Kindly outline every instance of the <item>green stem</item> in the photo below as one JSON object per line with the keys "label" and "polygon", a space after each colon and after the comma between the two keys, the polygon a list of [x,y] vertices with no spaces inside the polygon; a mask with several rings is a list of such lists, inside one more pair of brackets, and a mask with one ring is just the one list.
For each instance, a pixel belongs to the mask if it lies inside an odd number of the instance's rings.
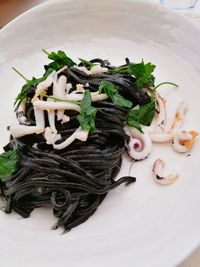
{"label": "green stem", "polygon": [[173,86],[178,87],[178,85],[174,83],[170,82],[165,82],[158,84],[155,88],[154,86],[154,90],[155,90],[159,87],[163,85],[168,84]]}
{"label": "green stem", "polygon": [[29,83],[29,80],[22,74],[14,67],[11,68],[20,76],[28,83]]}
{"label": "green stem", "polygon": [[47,50],[43,49],[42,50],[43,52],[49,56],[50,54]]}
{"label": "green stem", "polygon": [[80,105],[80,102],[76,101],[72,101],[58,98],[56,97],[50,96],[43,94],[45,95],[41,95],[43,96],[56,101],[61,102],[66,102],[74,104]]}

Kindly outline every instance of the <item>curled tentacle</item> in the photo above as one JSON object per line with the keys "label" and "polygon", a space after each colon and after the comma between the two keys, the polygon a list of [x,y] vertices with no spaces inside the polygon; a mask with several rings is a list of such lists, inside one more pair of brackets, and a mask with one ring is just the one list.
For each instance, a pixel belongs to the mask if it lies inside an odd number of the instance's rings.
{"label": "curled tentacle", "polygon": [[180,130],[182,131],[178,131],[172,140],[172,148],[176,151],[180,153],[185,153],[191,150],[191,149],[195,142],[195,139],[198,135],[199,134],[195,131],[190,131]]}
{"label": "curled tentacle", "polygon": [[174,119],[174,120],[170,129],[168,132],[160,133],[150,133],[151,140],[155,142],[168,142],[174,137],[176,133],[180,128],[182,125],[185,113],[187,111],[187,107],[186,103],[182,101],[179,105],[176,112]]}
{"label": "curled tentacle", "polygon": [[165,165],[165,162],[163,160],[159,159],[157,159],[154,163],[152,170],[153,175],[155,182],[160,184],[162,185],[166,185],[174,183],[177,179],[178,177],[178,173],[174,171],[170,174],[165,176],[163,176],[163,169]]}
{"label": "curled tentacle", "polygon": [[152,147],[152,143],[150,138],[148,134],[146,133],[142,133],[138,130],[137,129],[132,127],[126,126],[124,130],[130,136],[130,140],[127,146],[127,148],[129,156],[135,160],[141,160],[145,158],[150,154]]}
{"label": "curled tentacle", "polygon": [[167,118],[166,107],[165,102],[166,104],[166,100],[163,98],[157,93],[156,92],[155,98],[157,105],[157,109],[158,113],[156,121],[155,126],[154,132],[158,133],[162,133],[166,131],[166,122]]}

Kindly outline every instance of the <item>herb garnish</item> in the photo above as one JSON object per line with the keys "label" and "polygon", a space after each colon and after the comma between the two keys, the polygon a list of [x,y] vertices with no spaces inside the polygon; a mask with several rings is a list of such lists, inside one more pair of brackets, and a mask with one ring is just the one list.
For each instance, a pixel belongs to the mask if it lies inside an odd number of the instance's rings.
{"label": "herb garnish", "polygon": [[108,97],[109,98],[111,99],[114,104],[124,107],[131,108],[132,106],[132,102],[126,99],[118,93],[118,87],[112,83],[107,81],[101,81],[99,87],[99,93],[103,93],[101,92],[104,91]]}
{"label": "herb garnish", "polygon": [[56,53],[57,52],[52,52],[50,53],[43,49],[43,52],[47,54],[49,59],[53,60],[54,61],[49,64],[48,63],[48,68],[50,68],[56,70],[56,71],[60,69],[65,66],[70,67],[72,67],[77,64],[70,58],[65,54],[65,52],[60,50]]}
{"label": "herb garnish", "polygon": [[90,70],[91,68],[97,65],[98,64],[95,64],[82,58],[79,58],[79,59],[83,64],[84,66]]}
{"label": "herb garnish", "polygon": [[96,108],[92,107],[92,103],[91,94],[89,90],[86,90],[84,94],[84,97],[80,104],[81,109],[80,114],[76,116],[76,117],[80,124],[82,129],[85,130],[92,132],[93,132],[96,130],[95,123],[95,118],[97,110]]}
{"label": "herb garnish", "polygon": [[136,79],[136,84],[139,89],[149,87],[154,85],[154,82],[155,78],[152,74],[156,66],[150,63],[146,63],[145,65],[143,60],[142,59],[141,63],[136,64],[132,64],[123,66],[110,70],[110,73],[118,73],[125,74],[134,75]]}
{"label": "herb garnish", "polygon": [[19,94],[17,96],[14,103],[15,106],[17,102],[20,101],[20,102],[23,101],[27,94],[35,91],[37,85],[41,82],[45,80],[46,80],[49,75],[53,70],[54,69],[49,68],[41,78],[37,78],[33,77],[32,80],[29,80],[16,69],[17,68],[12,67],[13,70],[23,78],[26,82],[27,83],[23,85],[21,90]]}
{"label": "herb garnish", "polygon": [[127,122],[128,124],[129,125],[136,128],[140,131],[143,132],[141,126],[141,124],[149,127],[154,117],[156,109],[155,101],[153,99],[151,102],[142,106],[141,106],[137,109],[133,109],[129,110]]}
{"label": "herb garnish", "polygon": [[18,155],[18,151],[16,148],[15,150],[11,150],[6,152],[4,152],[1,154],[0,155],[0,179],[3,179],[9,176],[14,172],[17,170],[17,165],[19,157]]}

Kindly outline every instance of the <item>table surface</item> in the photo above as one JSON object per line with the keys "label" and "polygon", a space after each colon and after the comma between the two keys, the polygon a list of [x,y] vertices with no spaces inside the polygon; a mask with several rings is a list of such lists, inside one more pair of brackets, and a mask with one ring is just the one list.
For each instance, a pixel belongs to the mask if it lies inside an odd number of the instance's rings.
{"label": "table surface", "polygon": [[[10,21],[20,14],[34,6],[39,5],[37,4],[43,3],[50,0],[0,0],[0,29]],[[176,267],[200,267],[200,247],[189,256],[183,263]],[[187,16],[195,23],[200,26],[200,0],[198,0],[198,1],[195,8],[193,9],[181,11],[176,11],[183,14]],[[160,2],[157,0],[147,0],[145,1],[152,2]]]}

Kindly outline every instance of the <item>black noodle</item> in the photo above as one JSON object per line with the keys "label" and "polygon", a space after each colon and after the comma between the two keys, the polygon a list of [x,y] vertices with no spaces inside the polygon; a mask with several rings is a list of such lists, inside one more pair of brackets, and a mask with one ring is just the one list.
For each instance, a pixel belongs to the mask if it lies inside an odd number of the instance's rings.
{"label": "black noodle", "polygon": [[[97,108],[97,113],[95,121],[96,125],[96,131],[91,134],[86,142],[75,141],[69,146],[62,150],[54,150],[51,145],[47,145],[43,136],[34,134],[11,141],[7,147],[8,151],[16,142],[19,148],[20,156],[18,171],[11,175],[5,182],[1,182],[1,191],[7,202],[5,212],[9,213],[13,210],[25,218],[30,216],[31,212],[36,208],[51,205],[53,209],[53,215],[59,219],[53,229],[62,226],[67,231],[76,226],[84,222],[92,215],[103,200],[108,192],[123,183],[128,184],[135,182],[135,178],[129,176],[120,178],[116,181],[115,179],[121,167],[122,155],[125,149],[125,142],[129,139],[123,129],[127,114],[127,109],[116,105],[107,100],[103,101],[94,102],[93,106]],[[99,77],[91,77],[74,68],[68,69],[61,73],[68,77],[68,82],[72,82],[73,89],[78,82],[84,84],[89,83],[88,89],[92,91],[97,91],[100,81],[105,80],[109,81],[119,86],[121,94],[128,99],[132,101],[134,105],[141,103],[145,103],[148,97],[147,95],[140,95],[135,86],[133,77],[119,74],[113,75],[105,74]],[[62,138],[58,143],[62,142],[72,134],[76,130],[79,125],[76,118],[77,112],[70,114],[71,121],[62,125],[58,121],[56,126]],[[31,94],[27,97],[26,116],[33,126],[35,122],[33,108],[30,99],[33,95]],[[99,59],[95,59],[90,62],[99,62],[103,66],[109,67],[109,62]],[[45,124],[48,126],[48,119]],[[127,64],[131,63],[127,59]],[[69,116],[69,111],[65,113]]]}

